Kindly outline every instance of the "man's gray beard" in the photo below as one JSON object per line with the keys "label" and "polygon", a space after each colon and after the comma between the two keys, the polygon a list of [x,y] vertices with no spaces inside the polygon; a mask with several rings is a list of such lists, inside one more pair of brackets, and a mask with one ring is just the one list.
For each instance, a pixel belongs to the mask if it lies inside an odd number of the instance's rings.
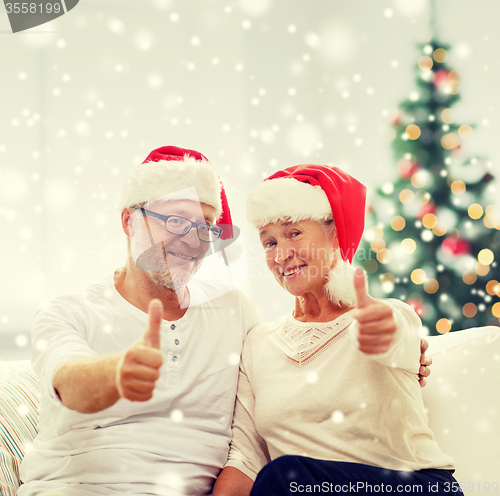
{"label": "man's gray beard", "polygon": [[[166,260],[166,256],[161,245],[159,244],[152,249],[147,250],[147,259],[146,266],[153,268],[164,269],[162,270],[144,270],[148,275],[151,281],[156,284],[176,291],[181,289],[186,286],[198,270],[202,262],[202,258],[196,261],[196,265],[193,269],[189,270],[184,269],[181,265],[169,269]],[[191,264],[191,262],[187,262],[185,265]]]}
{"label": "man's gray beard", "polygon": [[191,273],[181,269],[176,268],[171,271],[167,269],[164,271],[145,271],[148,275],[152,282],[156,284],[176,291],[186,286],[194,275],[197,269]]}

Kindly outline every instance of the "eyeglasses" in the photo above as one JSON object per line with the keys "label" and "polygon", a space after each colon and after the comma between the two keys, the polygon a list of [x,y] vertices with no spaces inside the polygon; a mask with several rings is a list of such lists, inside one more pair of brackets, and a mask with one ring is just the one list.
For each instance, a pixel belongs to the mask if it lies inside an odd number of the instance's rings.
{"label": "eyeglasses", "polygon": [[192,228],[196,228],[198,237],[202,241],[211,243],[217,240],[222,234],[223,230],[218,226],[207,223],[197,223],[178,215],[164,215],[139,207],[138,209],[142,212],[144,216],[153,217],[162,220],[165,224],[165,228],[169,233],[181,236],[188,234]]}

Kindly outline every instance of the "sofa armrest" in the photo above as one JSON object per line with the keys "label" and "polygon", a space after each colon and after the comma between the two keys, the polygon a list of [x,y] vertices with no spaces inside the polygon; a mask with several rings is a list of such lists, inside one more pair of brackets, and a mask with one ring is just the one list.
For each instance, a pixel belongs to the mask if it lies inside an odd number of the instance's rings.
{"label": "sofa armrest", "polygon": [[425,406],[428,412],[429,424],[441,449],[455,459],[457,470],[455,476],[459,482],[477,482],[500,483],[500,328],[491,326],[464,330],[437,336],[428,337],[429,345],[428,355],[433,358],[432,373],[422,391]]}

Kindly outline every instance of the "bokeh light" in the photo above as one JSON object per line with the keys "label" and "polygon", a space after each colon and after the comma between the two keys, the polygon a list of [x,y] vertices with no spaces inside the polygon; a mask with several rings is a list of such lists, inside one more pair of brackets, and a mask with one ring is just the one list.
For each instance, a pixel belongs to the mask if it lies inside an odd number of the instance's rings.
{"label": "bokeh light", "polygon": [[464,182],[460,180],[457,180],[453,181],[450,187],[453,194],[458,195],[462,195],[466,190],[466,186]]}
{"label": "bokeh light", "polygon": [[475,283],[477,279],[477,275],[475,271],[472,271],[470,270],[463,273],[462,278],[465,284],[471,285]]}
{"label": "bokeh light", "polygon": [[433,56],[434,60],[439,63],[443,63],[446,61],[447,57],[447,52],[445,49],[439,48],[434,51]]}
{"label": "bokeh light", "polygon": [[459,137],[454,133],[451,133],[444,135],[441,140],[441,143],[443,147],[447,150],[452,150],[459,146],[460,142]]}
{"label": "bokeh light", "polygon": [[468,303],[467,303],[463,306],[462,311],[463,315],[468,318],[471,318],[475,316],[477,312],[477,307],[474,303],[470,302]]}
{"label": "bokeh light", "polygon": [[405,130],[405,132],[410,140],[415,140],[419,138],[421,134],[421,130],[420,130],[419,126],[418,126],[414,124],[410,124],[412,125],[407,126]]}
{"label": "bokeh light", "polygon": [[418,189],[420,189],[426,186],[428,182],[430,177],[428,171],[424,170],[420,170],[412,176],[411,180],[412,186]]}
{"label": "bokeh light", "polygon": [[396,231],[400,231],[404,229],[406,224],[406,222],[404,218],[400,216],[396,216],[392,218],[391,223],[391,228]]}
{"label": "bokeh light", "polygon": [[416,243],[413,239],[409,238],[405,238],[401,243],[401,249],[402,249],[404,253],[409,254],[414,253],[416,249]]}
{"label": "bokeh light", "polygon": [[433,60],[428,56],[422,56],[418,61],[418,67],[422,70],[427,71],[431,69],[433,65]]}
{"label": "bokeh light", "polygon": [[401,203],[406,204],[413,202],[414,198],[414,192],[408,189],[405,189],[400,192],[399,197]]}
{"label": "bokeh light", "polygon": [[372,241],[370,245],[371,249],[376,253],[377,253],[385,249],[386,245],[386,243],[384,239],[377,239],[373,241]]}
{"label": "bokeh light", "polygon": [[490,280],[486,285],[486,290],[488,294],[500,296],[500,283],[496,280]]}
{"label": "bokeh light", "polygon": [[426,281],[427,277],[425,271],[422,269],[416,269],[412,271],[411,275],[411,279],[414,284],[419,285],[423,284]]}
{"label": "bokeh light", "polygon": [[448,319],[444,318],[441,318],[436,324],[436,329],[438,333],[443,334],[448,333],[451,329],[451,323]]}
{"label": "bokeh light", "polygon": [[447,227],[445,223],[443,222],[438,222],[434,228],[433,227],[432,232],[437,236],[444,236],[447,232]]}
{"label": "bokeh light", "polygon": [[452,124],[455,120],[454,112],[452,109],[446,108],[448,109],[444,109],[441,113],[441,120],[447,124]]}
{"label": "bokeh light", "polygon": [[437,280],[432,278],[424,282],[424,290],[429,294],[433,294],[437,292],[439,288],[439,284]]}
{"label": "bokeh light", "polygon": [[480,276],[484,276],[488,274],[490,270],[490,266],[479,262],[475,265],[475,272]]}
{"label": "bokeh light", "polygon": [[460,138],[463,139],[468,139],[472,137],[473,133],[473,129],[471,126],[467,125],[463,125],[459,127],[458,132]]}
{"label": "bokeh light", "polygon": [[427,213],[422,219],[422,223],[424,227],[428,229],[432,229],[437,225],[438,221],[436,215],[431,213]]}
{"label": "bokeh light", "polygon": [[500,318],[500,302],[496,302],[492,307],[492,313],[495,317]]}
{"label": "bokeh light", "polygon": [[478,257],[478,261],[483,265],[489,265],[493,262],[494,258],[494,256],[493,252],[489,249],[484,249],[479,252]]}
{"label": "bokeh light", "polygon": [[384,249],[377,253],[377,259],[380,263],[385,264],[389,263],[392,259],[392,254],[390,250],[388,249]]}
{"label": "bokeh light", "polygon": [[473,219],[480,219],[483,214],[483,207],[479,204],[475,203],[471,205],[470,205],[468,209],[468,215]]}

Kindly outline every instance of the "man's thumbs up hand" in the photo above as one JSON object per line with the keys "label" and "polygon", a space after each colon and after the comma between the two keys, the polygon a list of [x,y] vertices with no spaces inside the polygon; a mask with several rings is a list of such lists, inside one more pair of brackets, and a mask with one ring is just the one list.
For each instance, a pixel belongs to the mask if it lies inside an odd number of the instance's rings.
{"label": "man's thumbs up hand", "polygon": [[154,299],[149,304],[148,310],[149,318],[149,326],[144,335],[142,339],[144,345],[147,346],[158,349],[160,349],[160,329],[163,312],[163,308],[162,304],[160,300]]}
{"label": "man's thumbs up hand", "polygon": [[357,308],[354,315],[358,323],[357,337],[359,345],[359,349],[363,352],[369,354],[378,354],[386,352],[389,348],[397,328],[392,309],[390,306],[369,296],[366,287],[366,276],[363,270],[359,268],[355,270],[354,279],[354,285],[357,297]]}
{"label": "man's thumbs up hand", "polygon": [[149,325],[144,335],[127,349],[123,354],[117,365],[116,374],[116,385],[119,396],[134,401],[146,401],[152,398],[156,380],[160,377],[160,368],[163,362],[163,358],[160,349],[160,329],[163,312],[163,307],[160,300],[152,300],[149,305],[148,309],[149,319]]}

